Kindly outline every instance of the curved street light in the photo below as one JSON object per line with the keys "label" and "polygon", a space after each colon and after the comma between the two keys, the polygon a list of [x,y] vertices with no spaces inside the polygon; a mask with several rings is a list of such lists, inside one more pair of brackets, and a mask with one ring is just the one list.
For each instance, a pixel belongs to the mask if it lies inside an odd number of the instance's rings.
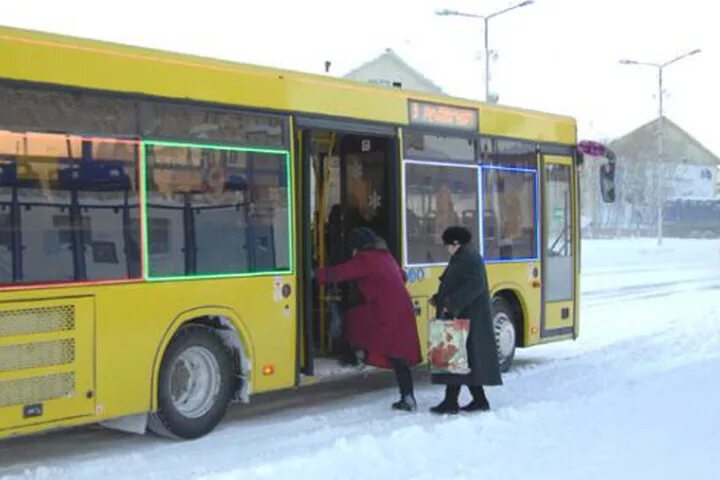
{"label": "curved street light", "polygon": [[488,24],[490,19],[498,16],[513,10],[533,4],[535,0],[526,0],[521,2],[500,10],[484,15],[461,12],[453,10],[444,9],[435,11],[436,15],[443,16],[456,16],[480,19],[484,20],[484,39],[485,61],[485,101],[490,102],[489,85],[490,78],[489,75],[490,66],[489,57],[489,43]]}
{"label": "curved street light", "polygon": [[657,142],[658,156],[656,171],[656,203],[658,219],[657,228],[657,236],[658,246],[662,245],[663,235],[663,214],[664,188],[661,188],[661,175],[664,164],[664,124],[663,101],[663,69],[683,59],[696,54],[701,53],[701,49],[695,49],[662,63],[657,63],[645,62],[628,59],[623,59],[619,60],[619,64],[628,65],[649,66],[657,69],[658,73],[658,101],[659,129]]}

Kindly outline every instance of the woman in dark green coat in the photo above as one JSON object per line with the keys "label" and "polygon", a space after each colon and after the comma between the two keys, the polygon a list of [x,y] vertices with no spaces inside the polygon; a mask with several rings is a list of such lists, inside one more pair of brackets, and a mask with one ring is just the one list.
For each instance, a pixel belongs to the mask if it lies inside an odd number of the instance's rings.
{"label": "woman in dark green coat", "polygon": [[[489,288],[484,263],[479,253],[470,245],[471,233],[463,227],[449,227],[443,234],[442,238],[452,258],[440,279],[439,290],[432,300],[437,309],[437,318],[466,318],[471,321],[467,343],[468,357],[471,372],[465,375],[447,374],[432,374],[432,383],[446,385],[445,399],[438,405],[431,408],[431,412],[441,414],[455,414],[461,411],[474,411],[489,410],[490,407],[482,385],[502,385],[499,367],[498,354],[492,321]],[[458,402],[461,385],[467,385],[473,397],[473,401],[460,409]]]}

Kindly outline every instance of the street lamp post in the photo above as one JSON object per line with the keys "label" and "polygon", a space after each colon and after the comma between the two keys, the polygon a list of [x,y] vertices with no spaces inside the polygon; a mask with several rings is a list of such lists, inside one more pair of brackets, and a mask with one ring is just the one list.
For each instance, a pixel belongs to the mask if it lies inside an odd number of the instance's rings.
{"label": "street lamp post", "polygon": [[658,117],[659,115],[657,146],[658,155],[656,173],[656,203],[658,220],[657,221],[657,238],[658,246],[662,246],[663,234],[663,206],[665,189],[661,177],[663,173],[665,164],[664,159],[664,135],[663,88],[663,70],[668,66],[690,56],[701,52],[701,49],[695,49],[663,63],[657,63],[643,62],[625,59],[619,60],[622,65],[636,65],[653,67],[657,69],[658,73]]}
{"label": "street lamp post", "polygon": [[519,3],[487,15],[483,15],[467,13],[445,9],[436,11],[435,14],[442,16],[457,16],[482,19],[484,23],[484,41],[485,63],[485,101],[490,102],[490,92],[489,85],[490,79],[489,75],[490,69],[489,32],[489,20],[500,15],[515,9],[527,6],[533,4],[535,0],[526,0]]}

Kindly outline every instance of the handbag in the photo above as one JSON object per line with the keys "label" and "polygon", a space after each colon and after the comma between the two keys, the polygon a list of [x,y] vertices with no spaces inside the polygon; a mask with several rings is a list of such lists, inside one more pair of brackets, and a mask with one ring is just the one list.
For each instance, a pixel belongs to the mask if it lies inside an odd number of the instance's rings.
{"label": "handbag", "polygon": [[471,370],[469,364],[467,348],[467,341],[469,334],[470,323],[469,319],[431,319],[428,324],[428,362],[432,374],[469,374]]}

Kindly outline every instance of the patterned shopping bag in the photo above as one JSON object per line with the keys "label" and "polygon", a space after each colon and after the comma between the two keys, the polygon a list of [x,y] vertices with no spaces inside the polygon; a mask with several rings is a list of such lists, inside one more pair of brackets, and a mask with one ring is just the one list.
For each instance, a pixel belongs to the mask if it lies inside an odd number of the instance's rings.
{"label": "patterned shopping bag", "polygon": [[433,319],[429,321],[428,344],[428,362],[432,374],[466,374],[470,373],[466,344],[469,333],[470,323],[468,319],[457,319],[451,320]]}

